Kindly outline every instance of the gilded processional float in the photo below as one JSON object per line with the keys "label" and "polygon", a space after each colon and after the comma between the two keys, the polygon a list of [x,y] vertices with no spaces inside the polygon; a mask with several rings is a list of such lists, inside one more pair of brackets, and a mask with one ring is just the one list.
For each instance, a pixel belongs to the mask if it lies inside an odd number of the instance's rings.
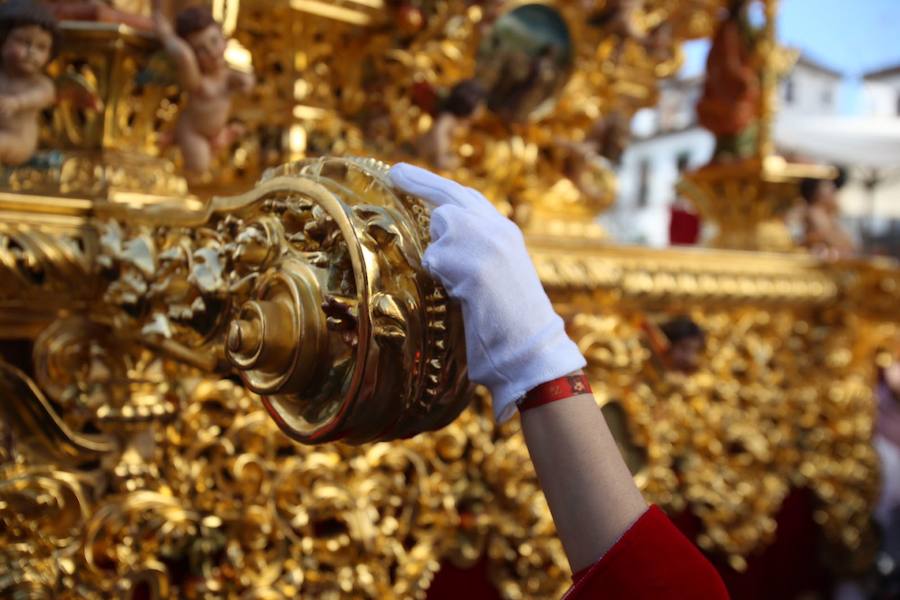
{"label": "gilded processional float", "polygon": [[[568,568],[516,423],[496,427],[485,409],[484,393],[467,383],[459,311],[420,267],[430,222],[423,202],[390,189],[384,161],[414,161],[428,151],[448,175],[481,190],[524,229],[539,275],[589,362],[588,372],[646,497],[674,514],[691,513],[701,548],[738,573],[779,536],[776,513],[793,489],[811,490],[823,554],[849,571],[864,569],[875,544],[869,518],[878,490],[878,465],[872,447],[874,362],[894,340],[900,273],[892,263],[858,259],[824,262],[793,246],[782,223],[802,177],[832,178],[829,168],[788,162],[775,154],[770,137],[777,78],[792,58],[773,41],[777,1],[760,2],[765,22],[744,54],[756,90],[739,101],[741,131],[720,131],[716,160],[684,177],[681,187],[719,234],[710,248],[661,251],[612,245],[595,219],[616,197],[614,167],[634,111],[655,104],[658,82],[677,73],[683,41],[712,35],[733,17],[718,0],[585,0],[580,2],[215,0],[204,10],[129,0],[102,3],[59,0],[46,6],[60,21],[44,73],[53,91],[23,114],[4,105],[0,205],[0,388],[4,442],[0,456],[0,595],[25,598],[138,598],[425,597],[442,564],[471,565],[483,559],[502,598],[556,598],[569,586]],[[657,325],[673,314],[690,315],[706,332],[707,349],[695,374],[672,377],[659,359]],[[442,95],[468,79],[485,89],[487,110],[458,116],[422,150],[441,118]],[[0,7],[5,40],[53,27],[35,19],[33,3],[11,0]],[[187,56],[184,38],[224,33],[220,55]],[[35,143],[17,154],[6,147],[13,127],[35,128]],[[32,65],[30,101],[47,94],[40,65]],[[705,121],[731,123],[708,92]]]}

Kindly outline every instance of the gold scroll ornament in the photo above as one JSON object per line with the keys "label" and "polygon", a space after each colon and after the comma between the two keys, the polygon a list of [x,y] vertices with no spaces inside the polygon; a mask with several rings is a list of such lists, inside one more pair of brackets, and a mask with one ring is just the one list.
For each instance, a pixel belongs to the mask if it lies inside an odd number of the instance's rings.
{"label": "gold scroll ornament", "polygon": [[243,265],[256,265],[259,275],[253,292],[228,326],[225,353],[249,389],[262,395],[267,410],[282,430],[297,441],[312,443],[341,439],[354,443],[405,437],[445,426],[461,412],[468,400],[463,333],[460,312],[449,301],[442,288],[421,268],[421,257],[429,240],[429,211],[421,200],[393,191],[386,178],[386,166],[374,160],[317,159],[286,166],[269,173],[262,183],[246,195],[230,200],[242,205],[262,205],[265,212],[243,232],[259,236],[243,255]]}
{"label": "gold scroll ornament", "polygon": [[[79,278],[94,295],[75,313],[45,331],[67,331],[64,344],[56,333],[39,336],[35,351],[38,383],[66,411],[70,403],[76,413],[94,412],[95,426],[108,417],[150,417],[159,406],[138,406],[133,386],[138,355],[148,351],[175,364],[222,376],[236,371],[248,389],[261,395],[266,409],[285,433],[304,444],[338,440],[356,443],[403,438],[445,426],[460,414],[470,398],[461,314],[442,289],[421,267],[421,257],[429,239],[429,210],[421,200],[395,191],[388,182],[386,165],[373,160],[321,158],[284,166],[267,174],[250,193],[215,200],[202,212],[167,203],[139,211],[121,207],[87,230]],[[52,256],[35,246],[32,254],[0,262],[11,270],[9,282],[35,269],[47,274],[36,282],[52,303],[52,290],[67,282],[68,272],[52,268]],[[25,287],[3,290],[23,301],[41,291]],[[16,230],[16,248],[31,249],[29,230]],[[93,368],[80,363],[87,357],[105,357]],[[21,417],[9,421],[34,422],[23,406]],[[107,390],[97,399],[86,390]]]}

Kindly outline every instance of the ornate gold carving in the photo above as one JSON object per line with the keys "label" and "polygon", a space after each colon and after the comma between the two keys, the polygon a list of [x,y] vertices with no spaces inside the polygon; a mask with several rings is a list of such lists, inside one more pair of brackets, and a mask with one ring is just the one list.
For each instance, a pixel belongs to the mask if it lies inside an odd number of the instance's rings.
{"label": "ornate gold carving", "polygon": [[[421,201],[394,193],[386,183],[384,166],[376,162],[331,159],[294,164],[272,174],[250,195],[218,199],[202,211],[161,205],[143,212],[111,210],[123,220],[101,219],[76,229],[89,243],[71,243],[74,267],[62,268],[66,240],[36,226],[26,230],[4,223],[9,242],[0,254],[10,273],[29,280],[32,289],[3,288],[8,297],[23,300],[39,290],[48,301],[48,318],[69,301],[58,290],[82,286],[85,301],[74,314],[59,318],[34,341],[35,376],[55,404],[50,404],[32,382],[12,369],[3,379],[18,442],[59,453],[67,453],[90,483],[80,499],[79,541],[65,541],[38,521],[32,525],[48,539],[28,561],[10,536],[1,541],[21,561],[1,583],[3,592],[51,593],[61,585],[83,597],[142,593],[212,597],[249,592],[326,596],[338,590],[357,590],[369,596],[422,597],[456,526],[452,510],[454,494],[431,475],[430,455],[442,465],[455,451],[445,442],[437,455],[426,439],[406,446],[332,447],[304,450],[280,436],[256,398],[226,382],[213,383],[233,363],[250,386],[271,395],[265,401],[282,426],[307,442],[333,436],[357,441],[408,436],[453,420],[468,401],[460,318],[456,308],[420,267],[421,253],[427,241],[428,213]],[[54,491],[58,475],[38,478],[20,461],[0,478]],[[15,519],[7,510],[23,502],[24,484],[0,507],[0,518]],[[183,580],[173,569],[172,559],[198,575]],[[33,535],[11,527],[10,535]]]}
{"label": "ornate gold carving", "polygon": [[[208,598],[246,594],[333,596],[355,593],[366,597],[422,597],[438,567],[438,558],[457,551],[471,557],[486,549],[493,558],[494,577],[509,597],[534,596],[564,590],[565,560],[521,438],[512,427],[499,438],[490,424],[489,410],[469,411],[434,437],[356,447],[326,444],[315,448],[291,445],[257,404],[258,400],[230,383],[182,379],[180,383],[188,399],[178,420],[150,421],[146,426],[158,443],[151,456],[160,469],[158,481],[129,489],[133,478],[103,477],[104,467],[70,473],[14,464],[1,473],[0,501],[17,510],[0,509],[2,552],[14,561],[0,580],[0,590],[51,593],[58,588],[88,599],[132,591],[140,583],[153,582],[149,592]],[[176,569],[188,569],[191,577],[178,577]]]}
{"label": "ornate gold carving", "polygon": [[558,292],[603,290],[651,305],[668,303],[676,299],[685,304],[787,304],[807,306],[830,304],[840,297],[842,279],[835,273],[828,273],[817,261],[802,255],[772,255],[723,251],[670,250],[662,252],[639,248],[624,248],[608,245],[579,243],[577,247],[559,243],[546,238],[535,237],[529,240],[532,256],[539,274],[547,287]]}
{"label": "ornate gold carving", "polygon": [[14,192],[80,198],[153,202],[162,197],[187,197],[187,186],[171,160],[160,156],[158,132],[174,119],[178,90],[164,81],[165,67],[155,55],[157,44],[152,38],[121,25],[91,22],[66,22],[62,25],[61,50],[47,70],[58,83],[60,99],[42,133],[42,144],[53,149],[41,152],[27,164],[4,172],[2,182],[5,188]]}
{"label": "ornate gold carving", "polygon": [[91,293],[89,285],[92,259],[97,243],[95,232],[85,226],[80,218],[52,214],[55,208],[83,210],[84,206],[50,202],[42,205],[50,214],[19,212],[10,212],[40,203],[43,199],[9,202],[10,196],[0,195],[0,281],[4,282],[0,289],[0,337],[33,337],[54,318],[64,294],[68,299],[65,303],[74,308],[79,307]]}
{"label": "ornate gold carving", "polygon": [[41,391],[25,374],[0,359],[0,388],[3,394],[2,413],[4,423],[18,432],[17,441],[24,448],[50,462],[58,464],[76,464],[95,460],[115,449],[113,441],[107,436],[78,433],[60,416]]}
{"label": "ornate gold carving", "polygon": [[[0,193],[0,337],[34,339],[34,378],[0,364],[5,423],[16,426],[16,452],[0,456],[0,565],[0,595],[27,594],[64,598],[423,597],[443,558],[469,565],[487,555],[491,577],[506,598],[557,598],[569,584],[566,561],[516,423],[495,428],[483,394],[444,429],[387,444],[300,446],[283,436],[252,393],[223,378],[236,369],[291,431],[308,441],[318,425],[356,441],[402,437],[443,425],[463,408],[462,341],[456,309],[422,273],[418,262],[429,235],[424,207],[385,188],[383,166],[369,161],[312,161],[276,169],[249,194],[205,202],[187,196],[170,160],[159,157],[155,132],[175,115],[175,89],[135,86],[134,77],[152,63],[153,42],[122,28],[79,24],[66,37],[86,44],[86,62],[69,46],[53,67],[97,86],[102,111],[66,106],[55,111],[46,142],[68,149],[44,168],[7,173],[17,193]],[[829,538],[863,557],[876,471],[868,441],[872,420],[869,357],[892,335],[898,285],[895,264],[818,263],[807,256],[617,248],[581,238],[602,236],[590,219],[611,201],[615,184],[608,165],[596,160],[584,179],[573,177],[570,152],[558,140],[581,141],[590,125],[618,111],[625,118],[654,99],[656,80],[678,68],[678,42],[712,32],[718,0],[646,0],[635,16],[635,32],[595,27],[584,17],[614,4],[554,2],[575,40],[575,66],[553,112],[538,122],[506,123],[490,115],[475,125],[455,177],[479,188],[532,231],[529,242],[541,278],[588,359],[599,403],[621,407],[641,486],[649,498],[671,508],[690,507],[701,520],[703,547],[726,554],[735,567],[773,538],[773,514],[790,486],[810,485],[821,502],[818,518]],[[406,156],[432,117],[412,96],[422,82],[440,91],[474,72],[476,49],[491,23],[485,8],[454,0],[424,3],[419,24],[371,3],[245,2],[234,35],[252,52],[261,83],[253,99],[236,104],[252,135],[235,146],[215,185],[233,186],[263,167],[307,154]],[[736,216],[755,224],[777,216],[797,175],[770,161],[698,176],[696,185],[722,215],[724,246],[773,246],[742,230]],[[699,374],[679,380],[660,371],[640,324],[676,310],[688,311],[706,328],[711,344]],[[21,446],[57,451],[51,463]]]}
{"label": "ornate gold carving", "polygon": [[[298,153],[377,156],[413,160],[416,140],[429,129],[434,118],[423,94],[433,99],[461,80],[475,75],[478,49],[486,39],[496,18],[527,2],[494,3],[489,6],[472,6],[460,0],[425,3],[419,11],[420,27],[403,28],[401,9],[384,8],[364,33],[332,15],[309,16],[305,3],[292,12],[290,2],[278,3],[268,11],[249,12],[239,23],[235,34],[258,57],[267,57],[257,65],[262,85],[259,94],[269,122],[274,119],[289,132],[287,157],[296,157]],[[637,108],[654,103],[658,78],[666,76],[680,63],[679,43],[684,39],[708,34],[718,3],[711,0],[692,1],[646,0],[634,17],[646,37],[637,40],[603,26],[603,12],[614,4],[606,2],[538,2],[559,13],[572,40],[573,70],[559,93],[553,111],[536,122],[507,123],[492,114],[472,125],[466,139],[455,148],[463,164],[450,175],[480,190],[533,231],[601,236],[599,227],[586,225],[599,211],[610,205],[616,195],[610,165],[592,167],[592,194],[578,193],[567,165],[573,158],[563,142],[581,141],[594,124],[617,111],[627,120]],[[294,54],[293,65],[277,59],[286,47]],[[247,145],[251,163],[260,150]],[[359,13],[370,13],[367,6],[352,3]],[[250,111],[255,122],[260,121],[257,111]],[[285,90],[293,90],[292,97],[285,98]],[[267,86],[267,80],[282,84]]]}
{"label": "ornate gold carving", "polygon": [[[460,312],[419,265],[428,237],[428,211],[420,200],[391,191],[384,166],[374,161],[323,159],[295,164],[272,173],[246,196],[214,200],[207,212],[171,211],[195,226],[178,228],[150,224],[152,213],[132,214],[134,224],[103,221],[93,233],[89,258],[75,251],[69,265],[47,252],[65,250],[65,239],[44,238],[38,229],[25,233],[10,225],[13,234],[0,258],[14,274],[49,292],[86,282],[84,314],[57,323],[36,341],[38,379],[57,402],[77,401],[94,416],[107,419],[120,410],[149,418],[151,407],[134,405],[129,367],[147,360],[146,349],[207,372],[226,372],[226,357],[251,390],[264,395],[265,404],[287,434],[310,443],[342,438],[353,442],[406,437],[451,421],[468,402]],[[152,407],[154,418],[171,410],[163,404]]]}
{"label": "ornate gold carving", "polygon": [[744,570],[747,556],[766,546],[776,536],[775,516],[790,489],[811,488],[820,500],[816,518],[831,541],[860,554],[872,550],[868,514],[878,494],[877,459],[869,443],[874,409],[871,386],[867,382],[868,354],[854,355],[847,349],[860,342],[856,319],[811,309],[762,308],[749,304],[728,309],[710,307],[692,314],[707,333],[707,349],[701,369],[691,376],[666,371],[642,324],[651,316],[613,301],[609,315],[577,314],[573,321],[573,332],[589,362],[588,369],[602,403],[614,399],[628,416],[626,435],[644,457],[636,478],[648,499],[676,514],[688,509],[704,526],[698,542],[704,549],[725,554],[734,568]]}
{"label": "ornate gold carving", "polygon": [[[229,201],[238,204],[261,203],[282,218],[284,240],[275,270],[263,275],[228,331],[227,357],[238,369],[250,389],[265,395],[266,406],[286,432],[301,441],[316,442],[345,437],[351,441],[404,437],[445,424],[459,413],[466,400],[463,341],[459,312],[447,301],[445,293],[420,268],[421,255],[428,240],[428,211],[419,200],[390,191],[384,165],[371,161],[320,159],[274,171],[249,195]],[[396,404],[377,406],[385,398],[397,398]],[[410,415],[384,428],[398,417],[398,409]],[[401,364],[406,374],[393,373]]]}

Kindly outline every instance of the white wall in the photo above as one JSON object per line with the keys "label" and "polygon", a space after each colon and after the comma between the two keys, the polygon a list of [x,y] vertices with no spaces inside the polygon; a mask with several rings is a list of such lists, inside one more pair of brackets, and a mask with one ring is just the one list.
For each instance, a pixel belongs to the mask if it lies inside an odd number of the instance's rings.
{"label": "white wall", "polygon": [[888,172],[873,190],[866,187],[861,179],[865,174],[852,169],[849,183],[841,191],[839,195],[842,213],[849,218],[864,219],[877,229],[884,228],[889,221],[900,219],[900,172]]}
{"label": "white wall", "polygon": [[[704,130],[697,128],[693,128],[682,131],[666,134],[632,144],[625,152],[618,172],[619,192],[616,204],[612,208],[607,228],[611,236],[622,242],[639,242],[654,246],[668,246],[669,207],[675,199],[675,185],[679,176],[677,165],[678,156],[684,153],[688,155],[689,168],[702,166],[711,158],[715,143],[713,136]],[[644,160],[650,164],[646,203],[645,207],[639,207],[639,195],[641,164]]]}
{"label": "white wall", "polygon": [[900,116],[900,72],[897,75],[877,80],[864,80],[863,85],[863,109],[868,116],[895,117]]}
{"label": "white wall", "polygon": [[703,81],[698,79],[687,82],[680,82],[673,84],[662,83],[661,94],[656,110],[659,115],[659,128],[665,131],[680,130],[696,124],[696,106],[702,93]]}
{"label": "white wall", "polygon": [[[801,62],[795,68],[790,75],[781,82],[779,109],[786,114],[794,113],[813,114],[830,114],[835,112],[839,99],[841,79],[832,75],[807,67]],[[793,91],[793,98],[790,102],[787,97],[787,90],[792,87]]]}

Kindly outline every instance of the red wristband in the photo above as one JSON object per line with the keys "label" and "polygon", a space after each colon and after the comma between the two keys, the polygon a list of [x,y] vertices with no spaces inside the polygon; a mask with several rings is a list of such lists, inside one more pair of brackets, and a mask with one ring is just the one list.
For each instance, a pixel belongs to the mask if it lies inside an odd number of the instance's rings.
{"label": "red wristband", "polygon": [[588,379],[583,373],[561,377],[539,385],[528,392],[519,405],[519,411],[524,411],[578,395],[592,392]]}

